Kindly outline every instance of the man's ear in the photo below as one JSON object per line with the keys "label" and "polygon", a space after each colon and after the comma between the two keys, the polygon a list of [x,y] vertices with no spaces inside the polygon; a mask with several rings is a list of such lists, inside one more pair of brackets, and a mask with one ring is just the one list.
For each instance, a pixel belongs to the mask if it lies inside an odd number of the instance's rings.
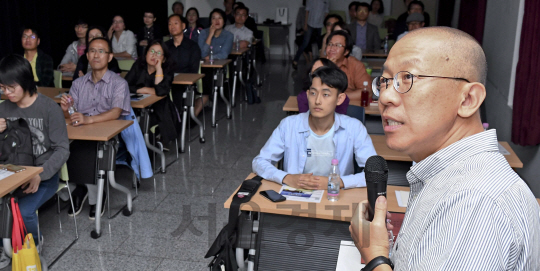
{"label": "man's ear", "polygon": [[346,97],[347,97],[345,93],[339,93],[338,95],[337,106],[339,106],[345,101]]}
{"label": "man's ear", "polygon": [[37,41],[37,46],[39,46],[40,42],[40,38],[38,38]]}
{"label": "man's ear", "polygon": [[110,54],[109,52],[109,57],[108,62],[110,62],[113,58],[114,56],[112,52]]}
{"label": "man's ear", "polygon": [[485,87],[480,83],[474,82],[472,83],[465,84],[461,90],[461,102],[460,106],[458,110],[458,115],[462,118],[468,118],[475,114],[478,111],[486,96],[486,91]]}

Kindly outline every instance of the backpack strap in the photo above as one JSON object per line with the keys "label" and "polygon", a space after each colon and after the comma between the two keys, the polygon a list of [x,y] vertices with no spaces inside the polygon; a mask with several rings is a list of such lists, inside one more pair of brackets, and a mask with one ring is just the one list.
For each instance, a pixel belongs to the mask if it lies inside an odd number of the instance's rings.
{"label": "backpack strap", "polygon": [[232,229],[236,228],[236,224],[237,224],[240,207],[241,203],[245,203],[250,201],[252,196],[257,192],[262,182],[261,182],[263,178],[257,175],[251,179],[244,181],[240,187],[238,191],[233,197],[230,207],[229,212],[229,222],[227,226]]}

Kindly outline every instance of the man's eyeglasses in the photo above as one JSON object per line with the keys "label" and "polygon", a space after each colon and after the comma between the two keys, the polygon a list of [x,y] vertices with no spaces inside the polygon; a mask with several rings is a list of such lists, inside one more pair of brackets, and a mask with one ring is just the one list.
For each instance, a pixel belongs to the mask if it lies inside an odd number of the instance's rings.
{"label": "man's eyeglasses", "polygon": [[430,78],[439,78],[446,79],[461,80],[470,83],[470,81],[464,78],[448,77],[439,76],[421,75],[415,75],[407,71],[401,71],[397,73],[393,78],[386,78],[382,76],[375,77],[372,83],[372,91],[376,96],[380,96],[380,91],[388,89],[390,80],[393,80],[393,86],[395,90],[399,93],[404,94],[408,92],[412,87],[414,82],[414,78],[423,78],[421,77]]}
{"label": "man's eyeglasses", "polygon": [[156,56],[160,57],[164,54],[160,51],[156,51],[153,49],[151,49],[149,53],[150,55],[154,56],[158,55]]}
{"label": "man's eyeglasses", "polygon": [[24,35],[23,34],[22,39],[30,39],[35,40],[37,38],[36,35]]}
{"label": "man's eyeglasses", "polygon": [[88,52],[92,54],[96,54],[96,53],[100,55],[108,54],[109,52],[106,51],[102,49],[89,49]]}
{"label": "man's eyeglasses", "polygon": [[343,48],[345,46],[339,43],[336,43],[336,44],[329,42],[331,43],[327,43],[327,47],[335,47],[339,49],[339,48]]}

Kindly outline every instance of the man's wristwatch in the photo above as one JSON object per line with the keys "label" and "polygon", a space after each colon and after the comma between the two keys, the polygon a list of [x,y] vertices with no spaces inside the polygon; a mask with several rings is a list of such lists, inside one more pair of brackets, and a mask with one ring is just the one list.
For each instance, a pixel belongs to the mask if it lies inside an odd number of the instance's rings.
{"label": "man's wristwatch", "polygon": [[378,266],[382,264],[386,264],[390,266],[393,271],[394,266],[392,262],[386,257],[382,256],[378,256],[370,261],[361,271],[371,271]]}

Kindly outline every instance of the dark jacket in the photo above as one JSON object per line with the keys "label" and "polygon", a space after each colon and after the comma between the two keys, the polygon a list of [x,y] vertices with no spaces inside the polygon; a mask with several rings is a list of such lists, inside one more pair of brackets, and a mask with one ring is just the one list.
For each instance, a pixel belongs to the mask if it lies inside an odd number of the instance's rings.
{"label": "dark jacket", "polygon": [[162,137],[162,142],[166,144],[178,137],[181,128],[179,120],[179,115],[174,104],[168,96],[170,91],[174,75],[172,69],[164,67],[164,78],[159,84],[155,85],[155,72],[148,75],[147,68],[146,58],[139,58],[133,65],[131,69],[124,78],[128,82],[129,88],[131,93],[136,93],[138,89],[145,87],[154,87],[157,96],[167,96],[161,100],[152,105],[152,108],[155,114],[151,114],[151,124],[158,123]]}
{"label": "dark jacket", "polygon": [[53,61],[52,57],[46,54],[40,49],[38,49],[38,55],[36,61],[36,73],[39,80],[37,83],[37,86],[50,87],[54,87],[54,70]]}
{"label": "dark jacket", "polygon": [[[374,25],[367,23],[366,38],[366,50],[369,51],[379,50],[381,47],[381,40],[379,34],[378,27]],[[352,23],[348,25],[350,32],[351,30],[351,35],[353,43],[356,45],[357,31],[356,27],[357,25],[357,21]]]}
{"label": "dark jacket", "polygon": [[[79,71],[82,71],[84,75],[85,74],[87,73],[88,65],[89,63],[86,54],[83,54],[79,59],[75,70],[73,74],[73,81],[77,79],[79,76]],[[114,58],[112,58],[108,65],[108,70],[110,70],[117,74],[121,73],[121,71],[118,65],[118,61]]]}

